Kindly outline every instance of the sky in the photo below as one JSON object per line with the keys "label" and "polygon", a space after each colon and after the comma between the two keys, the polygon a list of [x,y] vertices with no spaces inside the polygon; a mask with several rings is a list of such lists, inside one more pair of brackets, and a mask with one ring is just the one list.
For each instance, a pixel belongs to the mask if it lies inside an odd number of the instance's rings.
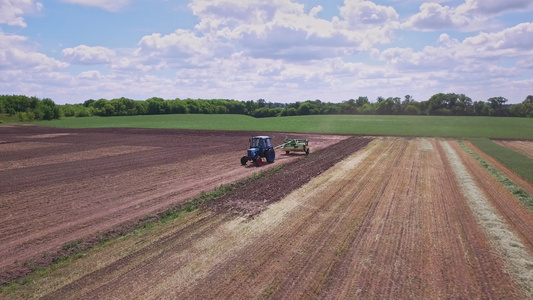
{"label": "sky", "polygon": [[181,0],[0,0],[0,95],[14,94],[50,98],[57,104],[81,103],[89,99],[110,99],[124,97],[137,100],[159,97],[166,99],[186,98],[252,100],[286,103],[318,99],[327,102],[339,102],[365,95],[373,103],[377,97],[403,97],[410,94],[416,101],[425,101],[438,92],[464,94],[476,101],[502,96],[511,103],[519,103],[533,93],[533,0],[373,0]]}

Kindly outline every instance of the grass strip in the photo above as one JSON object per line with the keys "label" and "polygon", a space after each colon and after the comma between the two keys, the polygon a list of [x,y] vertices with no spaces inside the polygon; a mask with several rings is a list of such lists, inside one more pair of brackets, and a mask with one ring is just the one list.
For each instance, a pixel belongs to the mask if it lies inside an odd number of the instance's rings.
{"label": "grass strip", "polygon": [[493,157],[500,162],[531,183],[533,183],[533,159],[530,158],[520,153],[514,151],[506,147],[500,145],[487,138],[473,138],[468,140],[475,145],[475,146],[487,154]]}
{"label": "grass strip", "polygon": [[471,149],[462,141],[459,141],[459,143],[464,150],[475,159],[497,179],[500,183],[520,201],[529,209],[533,211],[533,197],[526,191],[517,185],[511,180],[502,173],[496,168],[488,163],[484,160]]}
{"label": "grass strip", "polygon": [[147,215],[140,219],[128,224],[111,229],[97,238],[83,238],[68,242],[63,245],[57,254],[44,253],[42,257],[49,257],[48,264],[44,265],[38,265],[33,260],[29,260],[23,263],[25,270],[11,280],[0,284],[0,295],[12,294],[17,291],[22,287],[44,277],[48,276],[57,269],[64,267],[80,258],[85,257],[89,250],[99,247],[104,247],[115,242],[120,238],[126,237],[141,233],[144,230],[150,230],[156,226],[161,226],[185,216],[190,213],[203,207],[209,202],[230,192],[252,183],[261,178],[270,176],[278,172],[284,168],[284,163],[257,173],[254,173],[250,176],[229,184],[223,184],[208,192],[203,191],[197,196],[191,199],[184,204],[179,204],[174,207],[158,213]]}

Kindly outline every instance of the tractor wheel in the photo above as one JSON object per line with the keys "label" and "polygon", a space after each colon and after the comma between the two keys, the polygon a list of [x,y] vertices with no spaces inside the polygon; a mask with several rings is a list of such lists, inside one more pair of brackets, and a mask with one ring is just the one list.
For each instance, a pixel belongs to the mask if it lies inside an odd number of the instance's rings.
{"label": "tractor wheel", "polygon": [[260,157],[258,158],[254,161],[256,165],[257,166],[261,166],[262,164],[262,158]]}
{"label": "tractor wheel", "polygon": [[286,155],[289,155],[290,151],[285,151]]}
{"label": "tractor wheel", "polygon": [[241,159],[241,163],[243,166],[246,165],[246,164],[248,160],[249,159],[245,156],[244,155]]}
{"label": "tractor wheel", "polygon": [[310,152],[310,148],[307,148],[306,152],[305,152],[307,156]]}
{"label": "tractor wheel", "polygon": [[273,163],[275,159],[275,150],[273,149],[269,149],[267,153],[266,154],[266,159],[268,163]]}

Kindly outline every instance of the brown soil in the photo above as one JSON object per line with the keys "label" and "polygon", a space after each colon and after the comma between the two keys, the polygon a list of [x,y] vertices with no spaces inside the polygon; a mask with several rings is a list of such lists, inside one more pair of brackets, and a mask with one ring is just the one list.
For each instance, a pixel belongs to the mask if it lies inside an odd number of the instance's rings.
{"label": "brown soil", "polygon": [[[456,143],[452,143],[457,152],[461,154],[461,157],[467,168],[472,175],[477,184],[483,188],[485,195],[511,228],[518,234],[529,253],[533,254],[533,213],[518,200],[483,167],[472,157],[465,152],[459,150],[460,146]],[[533,196],[533,186],[524,180],[500,163],[477,148],[471,143],[467,142],[468,147],[472,149],[487,162],[498,169],[502,173]]]}
{"label": "brown soil", "polygon": [[157,213],[172,207],[183,205],[187,200],[203,191],[208,191],[222,184],[230,183],[259,171],[300,158],[300,154],[288,155],[278,152],[276,162],[259,168],[240,165],[240,158],[248,147],[248,138],[253,135],[271,135],[274,144],[280,144],[285,137],[308,138],[312,152],[342,141],[347,136],[256,132],[243,132],[141,129],[64,129],[30,126],[1,127],[0,134],[0,223],[0,283],[23,276],[36,267],[47,265],[59,257],[95,244],[101,239],[116,236],[142,223],[157,217]]}
{"label": "brown soil", "polygon": [[[148,243],[131,237],[129,251],[118,243],[79,261],[67,275],[53,279],[53,284],[44,279],[34,296],[55,299],[144,298],[203,299],[224,298],[238,299],[261,298],[290,299],[313,298],[360,299],[408,299],[515,299],[523,297],[523,292],[506,271],[503,259],[494,249],[470,208],[440,143],[426,139],[381,139],[372,141],[368,146],[310,180],[301,176],[323,160],[340,159],[346,154],[343,149],[350,148],[352,152],[363,146],[358,138],[352,138],[341,142],[327,149],[291,164],[274,176],[265,177],[255,182],[253,187],[244,187],[212,204],[215,211],[207,210],[176,221],[161,237]],[[255,205],[263,212],[251,218],[236,217],[230,210],[243,214],[255,214]],[[286,195],[291,181],[308,183]],[[262,202],[272,203],[265,210]],[[281,201],[273,202],[285,195]],[[504,192],[495,190],[498,195]]]}

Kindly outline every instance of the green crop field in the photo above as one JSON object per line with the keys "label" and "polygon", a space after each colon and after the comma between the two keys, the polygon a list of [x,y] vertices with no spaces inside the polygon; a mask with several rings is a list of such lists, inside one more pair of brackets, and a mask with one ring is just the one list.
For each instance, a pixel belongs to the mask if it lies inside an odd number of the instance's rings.
{"label": "green crop field", "polygon": [[533,160],[526,156],[520,153],[518,153],[508,148],[502,146],[486,138],[475,138],[470,140],[474,145],[487,154],[493,157],[512,170],[522,177],[533,183]]}
{"label": "green crop field", "polygon": [[471,138],[476,137],[526,139],[533,139],[533,119],[527,118],[468,117],[426,116],[381,116],[341,115],[322,115],[268,118],[254,118],[242,115],[215,115],[176,114],[172,115],[154,115],[142,116],[67,118],[56,120],[35,122],[35,124],[48,126],[70,128],[123,127],[156,128],[232,130],[273,131],[349,134],[412,136],[459,137]]}

